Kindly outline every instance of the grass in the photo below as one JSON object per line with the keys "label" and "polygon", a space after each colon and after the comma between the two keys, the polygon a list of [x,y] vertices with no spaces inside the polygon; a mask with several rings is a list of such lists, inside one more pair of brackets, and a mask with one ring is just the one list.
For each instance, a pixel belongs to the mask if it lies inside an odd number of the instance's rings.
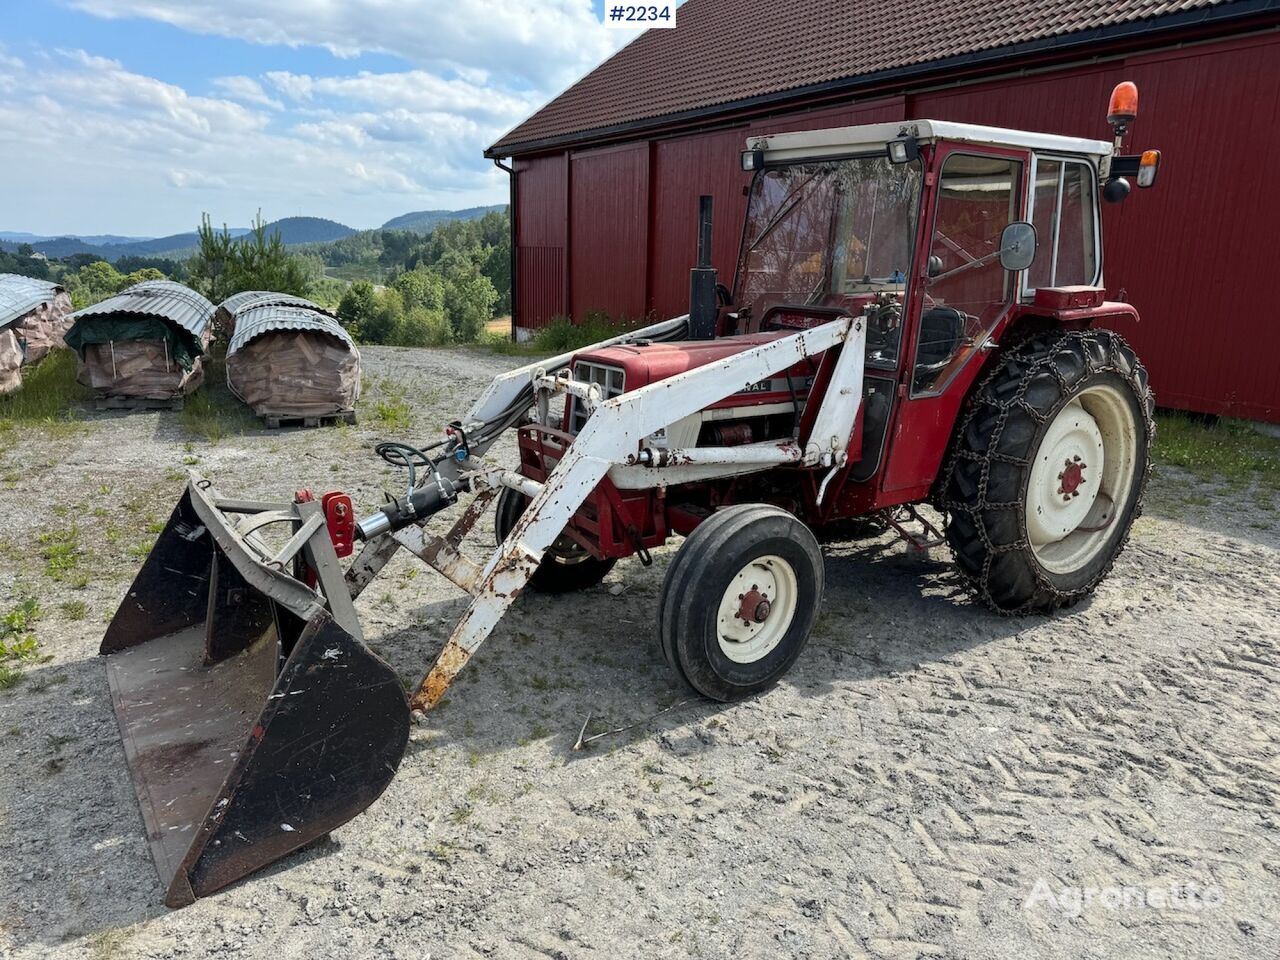
{"label": "grass", "polygon": [[0,689],[12,689],[22,680],[22,668],[27,664],[42,660],[38,643],[33,631],[35,623],[42,618],[43,613],[37,601],[29,597],[21,600],[0,618]]}
{"label": "grass", "polygon": [[85,619],[87,612],[87,604],[83,601],[77,600],[63,602],[60,606],[63,613],[68,619],[76,621]]}
{"label": "grass", "polygon": [[548,326],[539,331],[530,340],[518,343],[512,341],[507,333],[487,329],[479,341],[480,345],[493,352],[505,355],[532,356],[551,356],[580,349],[649,324],[652,319],[645,317],[634,320],[624,317],[614,321],[602,313],[589,312],[581,323],[576,323],[565,317],[555,317]]}
{"label": "grass", "polygon": [[376,391],[380,395],[374,403],[373,412],[374,419],[392,430],[399,431],[408,431],[412,426],[414,420],[411,407],[406,398],[405,386],[392,378],[381,378],[376,385]]}
{"label": "grass", "polygon": [[[186,398],[179,416],[182,426],[188,433],[214,443],[231,436],[240,435],[260,425],[245,405],[232,394],[226,383],[224,346],[214,345],[204,359],[205,380],[200,389]],[[184,464],[192,459],[192,450],[188,449]]]}
{"label": "grass", "polygon": [[34,426],[49,435],[63,435],[73,433],[83,428],[83,424],[78,418],[78,405],[92,393],[76,381],[77,361],[74,353],[66,348],[54,351],[36,366],[23,369],[23,385],[10,395],[0,396],[0,450],[16,442],[20,427],[27,431]]}
{"label": "grass", "polygon": [[1280,492],[1280,439],[1262,433],[1250,422],[1223,418],[1210,425],[1180,412],[1159,415],[1153,454],[1157,462],[1186,469],[1204,482],[1224,482],[1238,489],[1254,483],[1273,493]]}
{"label": "grass", "polygon": [[73,526],[66,529],[46,531],[38,536],[37,541],[40,546],[41,557],[45,560],[45,573],[51,580],[64,581],[69,579],[78,564],[81,553],[78,528]]}

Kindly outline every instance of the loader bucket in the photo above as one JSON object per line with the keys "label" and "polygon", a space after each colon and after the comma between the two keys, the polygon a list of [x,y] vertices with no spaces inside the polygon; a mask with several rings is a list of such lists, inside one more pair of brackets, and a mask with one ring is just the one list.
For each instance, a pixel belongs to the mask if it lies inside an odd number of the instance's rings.
{"label": "loader bucket", "polygon": [[[102,641],[113,703],[154,859],[171,908],[186,905],[321,837],[368,807],[390,782],[406,747],[410,720],[406,696],[397,673],[364,645],[348,594],[336,597],[342,578],[325,529],[304,523],[307,505],[223,502],[195,476],[136,578]],[[293,511],[295,542],[313,532],[296,554],[319,573],[320,593],[283,571],[286,563],[267,555],[255,532],[245,533],[245,519]]]}

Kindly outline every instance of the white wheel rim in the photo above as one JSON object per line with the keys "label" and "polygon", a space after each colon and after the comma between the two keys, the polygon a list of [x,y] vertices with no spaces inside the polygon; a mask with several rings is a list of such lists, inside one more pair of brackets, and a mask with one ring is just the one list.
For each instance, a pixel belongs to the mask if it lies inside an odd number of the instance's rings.
{"label": "white wheel rim", "polygon": [[798,604],[798,581],[795,571],[787,561],[776,555],[769,555],[751,560],[737,573],[726,589],[717,611],[717,632],[720,649],[729,660],[748,665],[764,658],[776,648],[791,626]]}
{"label": "white wheel rim", "polygon": [[1127,504],[1133,486],[1137,453],[1137,425],[1130,405],[1119,390],[1106,384],[1088,388],[1064,407],[1050,424],[1037,452],[1028,483],[1026,502],[1027,536],[1039,564],[1051,573],[1064,574],[1075,572],[1094,560],[1107,544],[1114,529],[1115,514]]}

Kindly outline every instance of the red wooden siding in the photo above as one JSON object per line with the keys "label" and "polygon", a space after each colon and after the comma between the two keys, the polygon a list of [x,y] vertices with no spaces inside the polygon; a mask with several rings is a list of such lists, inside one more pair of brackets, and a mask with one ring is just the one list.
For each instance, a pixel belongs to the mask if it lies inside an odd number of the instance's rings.
{"label": "red wooden siding", "polygon": [[516,161],[515,168],[518,180],[516,222],[517,264],[516,314],[522,327],[532,329],[543,328],[554,316],[567,314],[565,265],[568,231],[568,164],[566,155],[558,154],[547,157]]}
{"label": "red wooden siding", "polygon": [[594,310],[638,319],[647,311],[646,287],[648,238],[649,146],[647,142],[625,147],[574,153],[571,160],[570,183],[570,308],[578,320]]}
{"label": "red wooden siding", "polygon": [[1122,78],[1138,82],[1141,113],[1125,149],[1160,148],[1164,158],[1157,188],[1135,192],[1122,206],[1104,205],[1105,279],[1110,295],[1133,301],[1143,319],[1122,329],[1148,365],[1160,405],[1280,422],[1280,375],[1273,357],[1280,351],[1280,329],[1270,275],[1276,271],[1270,235],[1280,221],[1280,191],[1272,182],[1280,161],[1280,36],[1270,32],[1009,79],[782,115],[676,138],[659,138],[602,150],[553,155],[519,163],[518,323],[527,329],[542,326],[553,312],[581,316],[594,309],[635,317],[649,310],[664,318],[687,310],[688,270],[695,260],[697,196],[715,197],[714,263],[726,284],[732,277],[745,207],[738,157],[748,135],[916,117],[956,120],[1099,138],[1107,137],[1104,114],[1109,90]]}

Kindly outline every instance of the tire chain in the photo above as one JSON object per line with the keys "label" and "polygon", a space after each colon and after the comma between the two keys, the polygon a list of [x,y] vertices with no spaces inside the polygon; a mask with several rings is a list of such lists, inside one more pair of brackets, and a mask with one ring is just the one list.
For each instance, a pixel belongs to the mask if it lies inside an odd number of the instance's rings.
{"label": "tire chain", "polygon": [[[1032,612],[1048,612],[1073,605],[1088,595],[1107,574],[1128,540],[1132,522],[1141,515],[1145,490],[1151,471],[1150,450],[1155,438],[1154,403],[1145,369],[1124,337],[1111,331],[1087,330],[1041,334],[1027,338],[1007,348],[973,392],[966,413],[954,431],[949,458],[934,499],[935,505],[944,515],[944,530],[950,534],[954,514],[966,515],[979,535],[985,552],[980,573],[972,574],[949,535],[948,541],[955,563],[972,594],[991,610],[1006,617],[1024,616]],[[1025,500],[1008,502],[989,501],[986,494],[991,462],[1005,462],[1021,468],[1030,467],[1030,460],[994,452],[1011,414],[1017,409],[1029,415],[1040,428],[1062,407],[1056,402],[1051,415],[1040,411],[1024,397],[1037,372],[1046,368],[1058,383],[1062,398],[1069,402],[1073,384],[1054,361],[1066,351],[1083,360],[1083,369],[1075,382],[1097,373],[1114,372],[1125,379],[1136,396],[1147,431],[1148,447],[1132,516],[1127,529],[1097,577],[1079,589],[1064,592],[1053,585],[1034,558],[1030,564],[1037,586],[1026,601],[1016,608],[1001,607],[989,590],[991,567],[998,555],[1032,549],[1026,530]],[[983,517],[985,511],[1015,511],[1020,536],[1009,544],[996,544],[989,537]],[[962,461],[981,462],[976,501],[968,502],[950,498],[955,472]],[[987,436],[987,451],[979,452],[964,448],[966,433],[977,418],[988,415],[994,407],[997,421]],[[988,389],[1002,378],[1012,379],[1010,366],[1021,365],[1016,391],[1004,401]],[[1116,504],[1117,520],[1122,505]]]}

